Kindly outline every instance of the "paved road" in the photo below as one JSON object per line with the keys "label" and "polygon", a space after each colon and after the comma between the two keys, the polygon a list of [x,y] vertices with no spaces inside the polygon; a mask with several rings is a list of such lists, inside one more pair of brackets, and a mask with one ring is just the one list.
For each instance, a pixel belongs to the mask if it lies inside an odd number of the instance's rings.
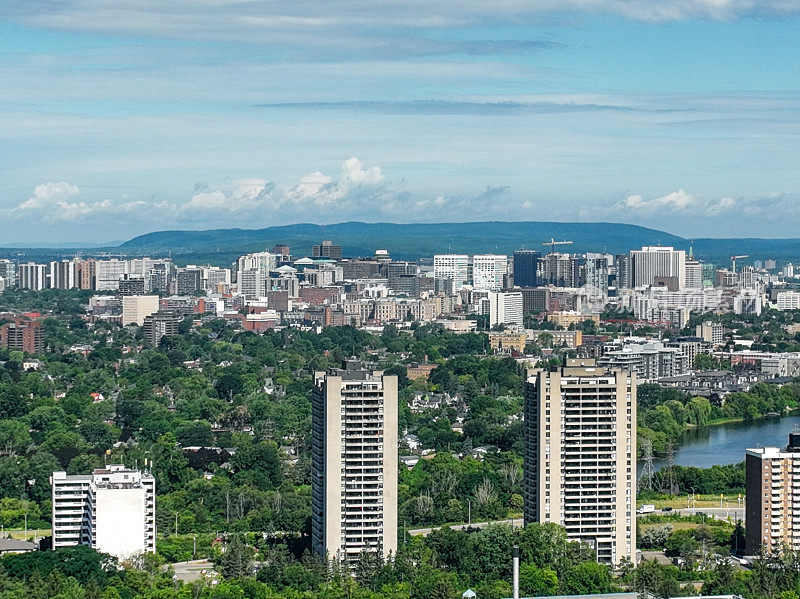
{"label": "paved road", "polygon": [[183,582],[192,582],[200,579],[204,576],[202,570],[209,572],[213,570],[214,566],[212,562],[208,560],[193,560],[193,561],[174,563],[175,578]]}
{"label": "paved road", "polygon": [[[689,515],[703,513],[707,515],[712,515],[717,519],[727,519],[728,517],[733,521],[738,519],[744,521],[745,516],[744,511],[744,507],[731,507],[727,508],[711,507],[697,507],[696,509],[676,508],[669,512],[665,512],[658,510],[650,514],[637,514],[638,518],[650,515],[666,515],[672,513],[677,513],[683,515]],[[520,517],[519,519],[510,519],[487,522],[474,522],[470,525],[475,528],[482,528],[491,523],[496,524],[511,524],[514,526],[522,526],[524,522]],[[434,530],[442,528],[441,526],[427,528],[409,529],[405,532],[412,536],[426,536]],[[466,529],[469,525],[463,524],[461,525],[450,525],[454,529]]]}

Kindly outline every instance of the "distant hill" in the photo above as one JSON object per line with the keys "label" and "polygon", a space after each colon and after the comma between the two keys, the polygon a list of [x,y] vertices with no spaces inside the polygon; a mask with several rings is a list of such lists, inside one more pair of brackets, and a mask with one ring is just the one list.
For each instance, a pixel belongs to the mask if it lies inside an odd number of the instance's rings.
{"label": "distant hill", "polygon": [[687,250],[691,244],[698,257],[723,263],[733,254],[749,254],[753,257],[800,260],[800,239],[708,238],[690,240],[662,231],[634,225],[615,223],[493,222],[404,224],[348,222],[330,225],[298,224],[257,229],[221,229],[201,231],[162,231],[139,236],[121,245],[119,249],[128,254],[165,254],[182,255],[183,261],[193,259],[200,261],[236,255],[240,253],[266,249],[277,243],[289,244],[294,255],[310,255],[312,245],[326,238],[342,245],[344,256],[369,256],[377,249],[387,249],[394,258],[412,259],[444,252],[465,253],[509,253],[522,248],[548,251],[543,243],[551,238],[574,241],[565,251],[582,252],[589,251],[623,253],[644,245],[670,245]]}
{"label": "distant hill", "polygon": [[551,238],[572,240],[574,244],[567,251],[579,252],[592,251],[624,252],[642,244],[687,245],[687,241],[675,235],[634,225],[610,223],[510,222],[493,222],[409,224],[347,222],[331,225],[300,224],[272,227],[257,230],[227,229],[200,231],[162,231],[139,236],[121,245],[124,252],[146,252],[201,253],[215,251],[248,250],[263,249],[279,242],[289,244],[294,255],[310,254],[312,245],[326,238],[342,245],[345,256],[369,256],[378,248],[389,250],[392,257],[413,258],[446,252],[464,253],[493,252],[509,253],[522,247],[540,250],[547,249],[541,244]]}

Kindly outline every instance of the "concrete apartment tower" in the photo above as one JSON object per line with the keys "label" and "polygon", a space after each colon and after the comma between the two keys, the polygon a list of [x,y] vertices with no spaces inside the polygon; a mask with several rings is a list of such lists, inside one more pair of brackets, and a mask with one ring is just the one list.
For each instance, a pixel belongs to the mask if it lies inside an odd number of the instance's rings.
{"label": "concrete apartment tower", "polygon": [[343,369],[315,373],[312,400],[312,549],[315,554],[350,561],[357,559],[362,550],[381,551],[384,557],[397,551],[398,412],[398,384],[396,376],[365,370],[356,362],[348,362]]}
{"label": "concrete apartment tower", "polygon": [[800,433],[790,433],[788,445],[784,448],[770,447],[747,449],[745,461],[746,477],[746,555],[780,554],[784,549],[796,551],[800,549]]}
{"label": "concrete apartment tower", "polygon": [[587,543],[595,549],[600,563],[618,564],[626,556],[635,564],[636,414],[636,378],[634,374],[597,367],[592,359],[568,359],[566,366],[554,372],[539,370],[531,372],[525,384],[524,431],[524,523],[551,522],[564,526],[570,539]]}
{"label": "concrete apartment tower", "polygon": [[51,477],[52,497],[53,549],[78,545],[87,545],[103,553],[107,553],[120,559],[126,559],[143,552],[155,552],[156,527],[155,520],[155,478],[148,472],[128,469],[120,464],[111,464],[88,475],[68,475],[64,472],[53,472]]}

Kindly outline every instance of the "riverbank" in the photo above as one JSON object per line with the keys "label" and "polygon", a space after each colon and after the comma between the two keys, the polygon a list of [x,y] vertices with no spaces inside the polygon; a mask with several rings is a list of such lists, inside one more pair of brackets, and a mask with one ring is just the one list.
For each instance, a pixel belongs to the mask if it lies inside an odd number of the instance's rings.
{"label": "riverbank", "polygon": [[[795,425],[800,425],[800,410],[794,409],[777,416],[765,416],[750,420],[730,418],[713,422],[701,427],[686,427],[674,446],[674,464],[681,466],[695,466],[701,468],[708,468],[715,465],[726,465],[740,463],[745,459],[745,449],[762,446],[785,446],[790,432],[794,430]],[[668,464],[665,456],[659,454],[653,462],[654,469],[658,470]],[[643,463],[639,460],[639,473],[643,472]]]}

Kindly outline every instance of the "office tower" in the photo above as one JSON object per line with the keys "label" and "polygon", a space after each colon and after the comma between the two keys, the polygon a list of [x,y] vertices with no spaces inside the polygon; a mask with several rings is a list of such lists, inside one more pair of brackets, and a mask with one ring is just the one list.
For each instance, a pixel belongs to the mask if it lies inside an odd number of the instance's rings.
{"label": "office tower", "polygon": [[33,262],[29,262],[24,264],[20,264],[17,270],[18,274],[18,281],[20,289],[25,289],[38,291],[44,289],[48,286],[47,266],[43,264],[37,264]]}
{"label": "office tower", "polygon": [[239,293],[249,299],[256,299],[264,295],[264,279],[259,269],[251,269],[238,270],[238,277],[237,281],[238,285]]}
{"label": "office tower", "polygon": [[203,290],[203,270],[197,267],[177,268],[176,277],[176,293],[179,295],[191,295],[199,291]]}
{"label": "office tower", "polygon": [[684,288],[686,283],[685,278],[685,250],[676,250],[672,247],[666,246],[645,246],[640,250],[631,250],[630,258],[631,287],[649,286],[654,284],[656,278],[672,278],[676,279],[677,288]]}
{"label": "office tower", "polygon": [[539,370],[531,372],[525,384],[524,422],[524,523],[551,522],[564,526],[570,539],[585,542],[595,549],[599,562],[617,564],[626,557],[635,563],[636,415],[636,376],[626,372],[599,368],[591,359],[568,359],[566,366],[554,372]]}
{"label": "office tower", "polygon": [[4,278],[7,287],[13,287],[17,281],[17,272],[16,265],[13,261],[6,259],[0,259],[0,278]]}
{"label": "office tower", "polygon": [[21,319],[15,319],[11,322],[0,326],[0,346],[10,350],[17,350],[29,353],[41,353],[45,349],[44,336],[44,331],[40,322]]}
{"label": "office tower", "polygon": [[606,298],[608,294],[610,267],[610,263],[612,256],[604,254],[592,253],[587,253],[585,267],[585,284],[589,291],[590,296]]}
{"label": "office tower", "polygon": [[631,288],[630,261],[630,257],[628,253],[614,256],[614,264],[616,275],[616,288],[619,289]]}
{"label": "office tower", "polygon": [[291,262],[292,258],[290,251],[290,246],[280,243],[273,246],[270,252],[276,255],[279,264],[285,264]]}
{"label": "office tower", "polygon": [[342,257],[342,245],[334,245],[330,240],[324,240],[321,244],[313,245],[312,250],[312,257],[317,258],[328,258],[334,260],[340,260]]}
{"label": "office tower", "polygon": [[207,267],[205,270],[204,277],[206,281],[206,288],[215,292],[219,285],[231,285],[231,270],[227,268],[211,267]]}
{"label": "office tower", "polygon": [[143,326],[146,317],[157,312],[159,309],[160,301],[158,296],[154,295],[132,295],[122,297],[122,326],[133,324]]}
{"label": "office tower", "polygon": [[386,264],[392,261],[389,251],[385,249],[378,249],[374,251],[373,260],[381,264]]}
{"label": "office tower", "polygon": [[452,281],[452,287],[454,292],[470,282],[469,256],[465,255],[447,254],[434,255],[434,280],[437,281],[448,279]]}
{"label": "office tower", "polygon": [[362,550],[379,551],[386,557],[397,550],[398,408],[397,376],[364,370],[357,364],[349,363],[342,369],[315,373],[312,397],[312,550],[316,555],[334,557],[349,561],[356,560]]}
{"label": "office tower", "polygon": [[95,279],[96,283],[95,288],[99,291],[116,291],[119,286],[119,282],[127,272],[128,266],[127,261],[114,259],[102,260],[96,262],[95,267],[96,274]]}
{"label": "office tower", "polygon": [[538,261],[541,256],[540,252],[529,250],[519,250],[514,252],[513,257],[513,275],[514,285],[520,287],[536,287],[538,284],[537,274],[538,266]]}
{"label": "office tower", "polygon": [[145,341],[153,347],[157,347],[160,343],[163,337],[168,337],[178,334],[179,325],[184,321],[184,315],[176,311],[170,310],[158,311],[145,317],[143,324],[143,333]]}
{"label": "office tower", "polygon": [[508,273],[508,257],[505,255],[496,255],[488,254],[486,255],[474,255],[472,258],[472,274],[473,288],[476,290],[500,291],[503,287],[504,276]]}
{"label": "office tower", "polygon": [[582,259],[566,254],[552,252],[539,259],[539,270],[537,276],[540,285],[551,285],[559,287],[580,287],[583,283],[583,278],[581,274]]}
{"label": "office tower", "polygon": [[800,433],[789,434],[789,443],[785,448],[771,447],[763,447],[746,450],[745,468],[746,472],[746,555],[752,555],[781,553],[784,549],[796,551],[800,549],[800,491]]}
{"label": "office tower", "polygon": [[685,266],[685,288],[690,289],[703,289],[703,265],[697,261],[687,259]]}
{"label": "office tower", "polygon": [[120,559],[130,558],[143,552],[155,553],[156,526],[155,519],[155,479],[149,472],[129,469],[121,464],[111,464],[104,468],[96,469],[90,475],[69,475],[62,471],[53,472],[51,477],[52,497],[53,549],[81,545],[89,546],[102,553],[107,553]]}
{"label": "office tower", "polygon": [[523,321],[523,296],[522,292],[489,292],[488,297],[489,319],[489,326],[492,328],[497,325],[505,325],[514,328],[522,328],[524,324]]}

